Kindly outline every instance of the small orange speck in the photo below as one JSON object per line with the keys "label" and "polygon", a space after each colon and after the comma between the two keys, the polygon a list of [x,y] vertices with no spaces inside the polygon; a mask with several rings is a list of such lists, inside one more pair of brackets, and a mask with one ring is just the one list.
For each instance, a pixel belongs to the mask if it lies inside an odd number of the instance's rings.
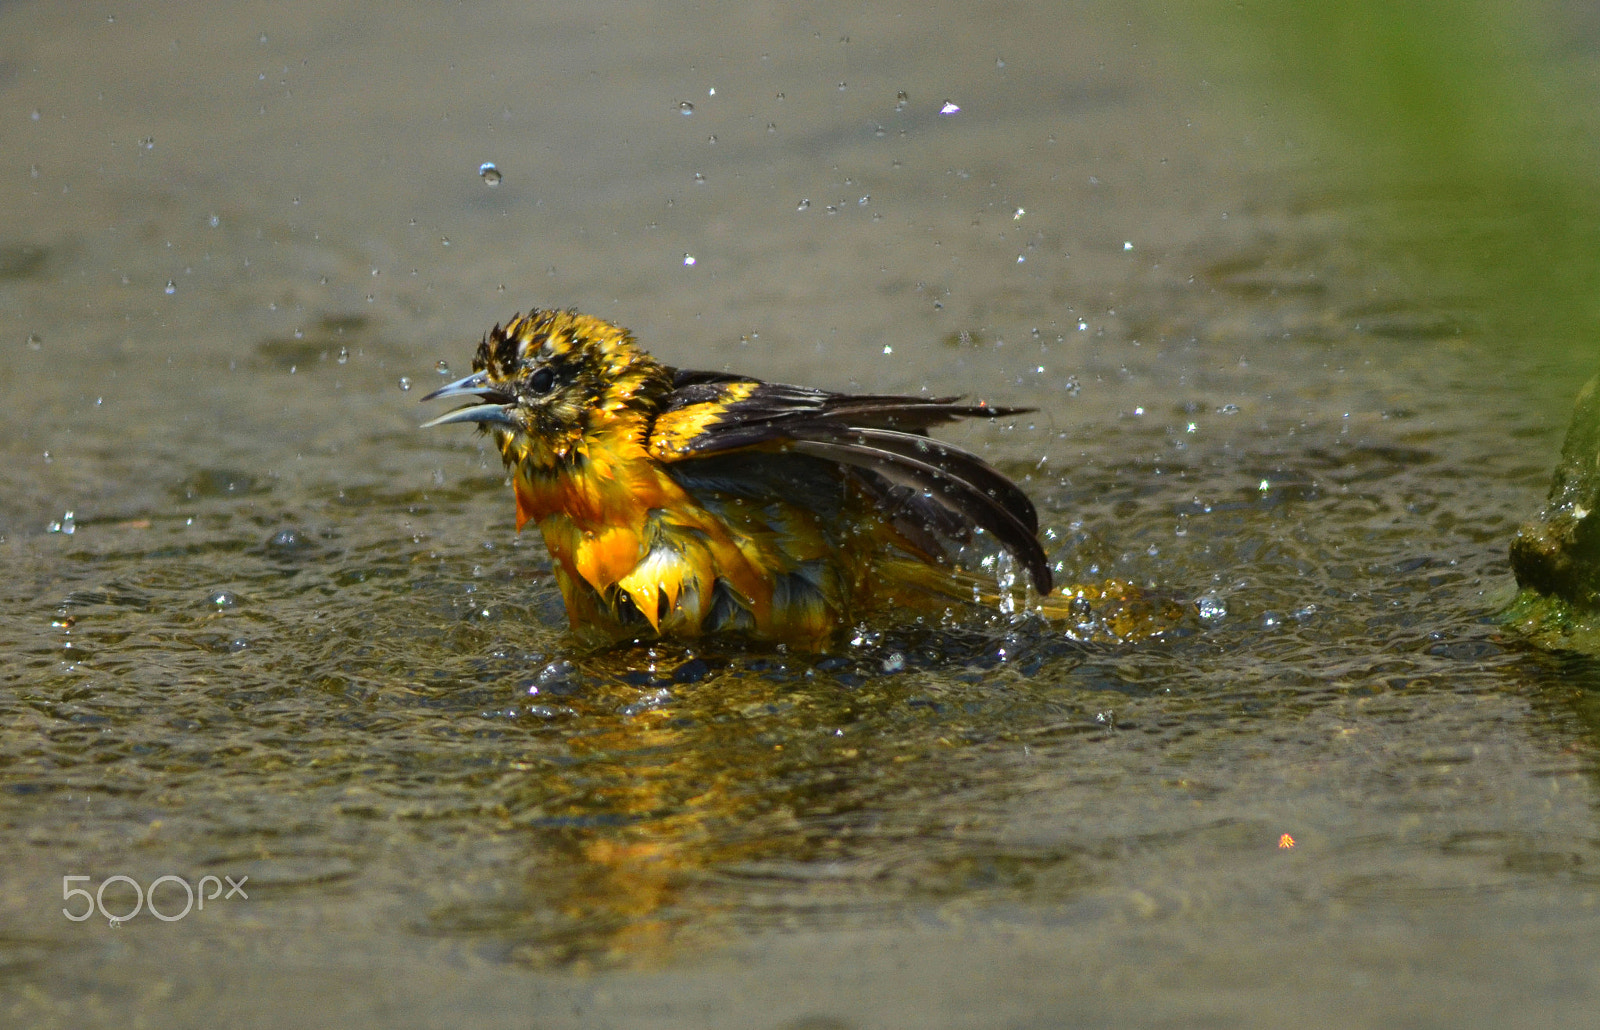
{"label": "small orange speck", "polygon": [[1292,836],[1288,833],[1284,833],[1279,837],[1278,846],[1281,849],[1289,849],[1295,847],[1296,842]]}

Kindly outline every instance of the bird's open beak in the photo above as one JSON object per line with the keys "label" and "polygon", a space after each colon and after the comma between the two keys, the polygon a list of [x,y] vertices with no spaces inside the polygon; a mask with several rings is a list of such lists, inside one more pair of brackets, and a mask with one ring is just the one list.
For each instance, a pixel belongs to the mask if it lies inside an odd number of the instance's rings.
{"label": "bird's open beak", "polygon": [[487,372],[479,371],[422,396],[421,401],[464,396],[471,396],[482,402],[457,409],[424,423],[420,428],[425,428],[454,423],[500,424],[515,427],[516,423],[508,412],[515,399],[490,385]]}

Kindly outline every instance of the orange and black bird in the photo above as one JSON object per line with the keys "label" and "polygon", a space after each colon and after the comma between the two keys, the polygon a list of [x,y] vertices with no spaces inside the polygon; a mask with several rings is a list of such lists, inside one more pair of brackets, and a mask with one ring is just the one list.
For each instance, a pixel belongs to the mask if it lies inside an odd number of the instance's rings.
{"label": "orange and black bird", "polygon": [[425,424],[474,423],[493,436],[512,478],[519,531],[530,520],[542,531],[573,631],[594,643],[731,633],[819,650],[835,633],[885,609],[936,610],[973,598],[978,581],[955,566],[950,551],[981,529],[1015,558],[1042,596],[1053,586],[1034,506],[1014,483],[973,453],[928,437],[928,428],[960,419],[1015,416],[1033,410],[961,403],[958,398],[843,394],[731,374],[670,368],[645,353],[626,329],[574,312],[532,310],[487,333],[476,351],[472,374],[432,392],[423,400],[466,397],[473,401]]}

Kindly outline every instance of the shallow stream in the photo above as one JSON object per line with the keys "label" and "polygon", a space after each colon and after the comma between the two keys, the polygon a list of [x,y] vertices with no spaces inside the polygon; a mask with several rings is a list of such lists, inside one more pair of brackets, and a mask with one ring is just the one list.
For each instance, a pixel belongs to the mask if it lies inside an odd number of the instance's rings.
{"label": "shallow stream", "polygon": [[[1518,644],[1492,618],[1511,597],[1507,542],[1543,498],[1571,400],[1595,355],[1503,346],[1464,294],[1383,260],[1392,213],[1315,158],[1296,132],[1174,57],[1176,31],[1105,6],[892,13],[841,5],[746,5],[694,12],[608,4],[376,6],[319,3],[0,5],[0,1018],[7,1025],[659,1026],[825,1028],[1078,1025],[1581,1025],[1600,1005],[1600,833],[1596,821],[1600,669]],[[627,325],[665,361],[837,388],[968,393],[1039,414],[947,435],[995,460],[1036,498],[1061,579],[1122,576],[1200,605],[1198,631],[1137,645],[1084,647],[1038,621],[865,635],[824,657],[666,647],[587,655],[571,647],[540,542],[518,535],[497,454],[466,430],[418,431],[426,391],[465,371],[480,333],[527,306],[573,306]],[[106,920],[165,875],[150,897],[170,916],[205,875],[248,884],[180,917]],[[91,919],[63,886],[102,892]]]}

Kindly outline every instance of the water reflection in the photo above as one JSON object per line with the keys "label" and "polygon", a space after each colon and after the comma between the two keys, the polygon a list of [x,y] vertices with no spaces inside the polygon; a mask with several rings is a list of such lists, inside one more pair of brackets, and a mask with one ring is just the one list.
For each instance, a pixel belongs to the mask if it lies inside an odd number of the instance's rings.
{"label": "water reflection", "polygon": [[[563,746],[525,755],[484,800],[501,834],[520,844],[514,893],[436,906],[418,928],[428,933],[490,937],[517,961],[532,963],[655,964],[681,958],[729,934],[800,919],[811,925],[865,925],[888,914],[885,896],[942,899],[1051,881],[1055,895],[1084,878],[1070,854],[1009,853],[958,842],[969,816],[923,811],[911,825],[891,814],[922,796],[958,792],[945,756],[993,736],[982,711],[994,703],[989,692],[956,693],[930,680],[934,668],[946,679],[961,649],[972,679],[988,678],[998,661],[977,635],[954,646],[908,637],[855,657],[787,659],[748,654],[714,654],[664,647],[610,653],[582,660],[558,682],[545,681],[535,706],[497,713],[516,727],[544,720]],[[904,675],[883,677],[880,669],[887,654],[916,656]],[[1058,669],[1077,664],[1081,647],[1053,645]],[[951,706],[968,711],[972,724],[950,723]],[[1084,719],[1082,731],[1107,733],[1108,727]]]}

